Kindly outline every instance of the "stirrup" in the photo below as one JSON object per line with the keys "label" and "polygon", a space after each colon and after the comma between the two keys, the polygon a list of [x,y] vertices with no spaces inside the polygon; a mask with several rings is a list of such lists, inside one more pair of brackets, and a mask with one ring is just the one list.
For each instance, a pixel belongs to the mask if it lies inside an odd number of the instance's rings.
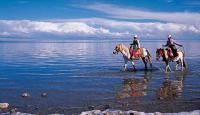
{"label": "stirrup", "polygon": [[134,60],[136,58],[133,56],[129,58],[131,59],[129,60]]}
{"label": "stirrup", "polygon": [[175,62],[178,61],[178,59],[177,61],[178,56],[175,57],[171,60]]}

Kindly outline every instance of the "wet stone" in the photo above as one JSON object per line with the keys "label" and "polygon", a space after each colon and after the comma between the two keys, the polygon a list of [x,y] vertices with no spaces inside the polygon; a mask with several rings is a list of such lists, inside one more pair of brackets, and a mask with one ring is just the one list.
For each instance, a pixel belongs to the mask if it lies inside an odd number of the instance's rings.
{"label": "wet stone", "polygon": [[134,113],[129,113],[129,115],[134,115]]}
{"label": "wet stone", "polygon": [[11,113],[15,113],[17,110],[17,108],[14,108],[10,110]]}
{"label": "wet stone", "polygon": [[41,97],[47,97],[47,93],[43,93],[42,92]]}
{"label": "wet stone", "polygon": [[25,98],[26,97],[30,97],[30,94],[25,92],[24,94],[23,92],[21,96]]}
{"label": "wet stone", "polygon": [[104,105],[103,109],[105,110],[106,109],[110,109],[110,106],[108,105]]}
{"label": "wet stone", "polygon": [[30,104],[26,105],[27,108],[31,108],[32,106],[33,105],[28,105]]}
{"label": "wet stone", "polygon": [[7,103],[0,103],[0,109],[4,109],[8,108],[9,104]]}
{"label": "wet stone", "polygon": [[91,105],[92,106],[88,106],[89,111],[90,110],[94,110],[95,107]]}

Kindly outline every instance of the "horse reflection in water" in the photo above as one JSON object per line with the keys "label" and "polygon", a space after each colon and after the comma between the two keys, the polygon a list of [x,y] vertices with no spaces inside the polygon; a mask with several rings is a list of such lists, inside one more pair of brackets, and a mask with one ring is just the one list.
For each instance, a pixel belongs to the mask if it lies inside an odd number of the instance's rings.
{"label": "horse reflection in water", "polygon": [[146,71],[143,78],[129,78],[125,79],[124,78],[123,85],[119,91],[117,93],[117,97],[121,99],[131,97],[136,97],[145,96],[147,95],[148,85],[150,77],[151,76],[147,74],[147,73]]}
{"label": "horse reflection in water", "polygon": [[156,95],[158,99],[174,99],[180,97],[181,97],[183,90],[183,83],[185,74],[179,73],[175,73],[175,75],[176,79],[174,80],[169,80],[169,77],[167,76],[165,81],[163,82],[163,86],[162,86],[157,90]]}

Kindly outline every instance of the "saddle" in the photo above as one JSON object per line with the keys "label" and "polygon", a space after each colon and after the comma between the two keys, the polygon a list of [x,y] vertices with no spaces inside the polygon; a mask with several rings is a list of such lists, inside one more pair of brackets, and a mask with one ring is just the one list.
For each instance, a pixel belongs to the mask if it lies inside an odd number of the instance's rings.
{"label": "saddle", "polygon": [[140,48],[136,50],[136,51],[131,48],[129,48],[130,55],[130,59],[132,59],[139,60],[140,58],[141,56],[142,58],[142,53],[143,51],[142,50],[144,49]]}
{"label": "saddle", "polygon": [[166,56],[168,56],[172,61],[177,55],[178,57],[178,53],[176,51],[176,55],[174,55],[172,49],[170,48],[166,48],[167,53]]}

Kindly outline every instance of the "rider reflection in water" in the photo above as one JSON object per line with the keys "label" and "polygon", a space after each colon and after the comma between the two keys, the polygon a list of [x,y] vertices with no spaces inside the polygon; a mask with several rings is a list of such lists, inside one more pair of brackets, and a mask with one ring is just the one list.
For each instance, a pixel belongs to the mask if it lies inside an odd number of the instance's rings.
{"label": "rider reflection in water", "polygon": [[162,45],[165,47],[169,47],[171,51],[172,50],[171,54],[170,52],[170,56],[175,58],[176,57],[178,56],[177,51],[176,45],[182,47],[182,45],[177,43],[174,39],[173,37],[172,39],[172,35],[168,35],[168,39],[166,45]]}
{"label": "rider reflection in water", "polygon": [[132,43],[131,45],[130,43],[130,48],[129,48],[131,56],[129,57],[131,58],[135,58],[133,57],[138,58],[137,50],[140,48],[140,43],[139,39],[137,35],[134,35],[134,39]]}

